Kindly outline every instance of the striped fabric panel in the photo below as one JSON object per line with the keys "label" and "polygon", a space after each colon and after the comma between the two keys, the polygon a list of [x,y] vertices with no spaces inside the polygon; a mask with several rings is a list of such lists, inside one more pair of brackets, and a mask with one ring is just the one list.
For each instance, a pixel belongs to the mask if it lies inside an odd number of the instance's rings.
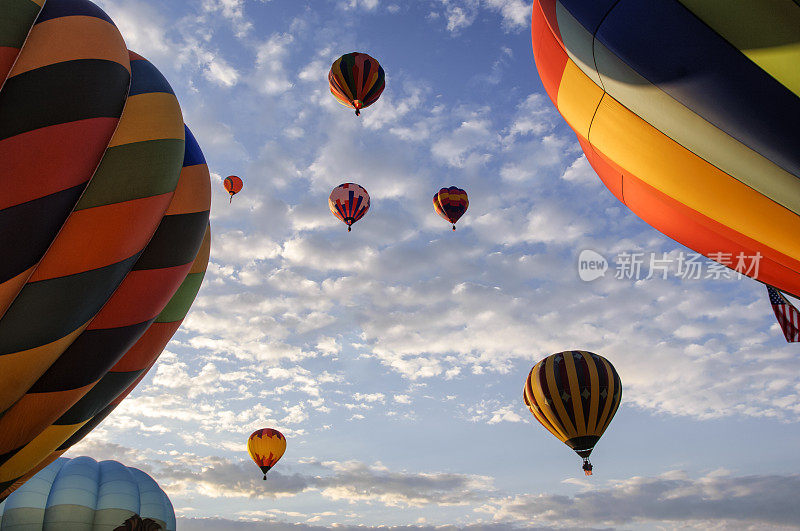
{"label": "striped fabric panel", "polygon": [[[640,75],[589,33],[561,4],[556,3],[558,26],[570,60],[600,88],[593,90],[595,94],[603,90],[649,124],[680,145],[734,178],[796,213],[800,213],[800,179],[748,147],[686,107]],[[582,98],[585,89],[578,90],[563,83],[559,95],[559,108],[563,110],[594,101],[595,95],[587,101]],[[592,114],[582,112],[586,118],[579,123],[569,122],[584,137]],[[570,76],[571,85],[575,85],[574,74]]]}
{"label": "striped fabric panel", "polygon": [[0,10],[3,14],[0,24],[0,89],[14,63],[21,48],[42,7],[44,0],[0,0]]}
{"label": "striped fabric panel", "polygon": [[[611,191],[644,219],[669,236],[701,252],[693,241],[699,239],[711,241],[710,234],[726,231],[734,235],[728,238],[737,242],[739,252],[752,256],[759,252],[768,259],[760,264],[770,271],[771,281],[777,275],[784,290],[795,292],[788,284],[798,285],[799,248],[791,236],[798,228],[798,220],[795,214],[734,179],[666,136],[607,95],[560,46],[560,38],[577,42],[569,23],[556,35],[548,29],[559,24],[545,18],[547,2],[537,2],[533,14],[532,34],[536,63],[546,89],[564,117],[581,139],[591,138],[591,144],[581,141],[590,163],[600,157],[613,163],[615,169],[599,174]],[[772,173],[748,170],[753,186],[759,180],[762,191],[775,194],[797,185],[797,180],[772,166]],[[623,174],[638,179],[636,192],[648,187],[655,196],[647,199],[649,209],[632,205],[632,188],[626,187],[623,197]],[[678,208],[690,211],[689,215],[668,220],[662,209],[654,208],[653,203],[663,203],[665,199],[674,199]],[[751,157],[748,163],[754,168],[765,169],[770,162],[762,157],[759,161]],[[557,2],[550,2],[553,14],[558,11],[559,23],[567,20]],[[798,203],[796,194],[786,194],[781,201],[787,204]],[[716,247],[705,253],[728,252],[728,248]],[[602,46],[596,46],[599,64],[603,61]],[[720,195],[733,199],[724,203],[716,200]],[[643,194],[636,194],[637,202],[641,204]],[[698,223],[703,230],[695,230]]]}
{"label": "striped fabric panel", "polygon": [[[99,163],[121,116],[130,80],[130,65],[122,37],[113,25],[101,16],[85,16],[80,7],[91,4],[84,0],[50,0],[41,12],[0,92],[0,185],[13,193],[0,195],[0,250],[6,249],[0,268],[0,315],[4,312],[30,275],[69,215]],[[66,27],[81,36],[85,33],[93,37],[91,49],[87,50],[80,37],[64,35]],[[47,219],[41,219],[41,211],[49,212]]]}
{"label": "striped fabric panel", "polygon": [[[39,265],[0,321],[0,368],[7,367],[17,385],[32,384],[65,349],[64,338],[85,327],[103,306],[131,269],[155,231],[172,197],[180,172],[183,155],[184,135],[180,107],[167,84],[163,92],[141,93],[131,96],[108,148],[91,182]],[[16,358],[27,350],[46,348],[52,361],[20,366]],[[18,398],[0,389],[0,409],[6,409]],[[153,82],[147,75],[153,70],[134,72],[152,86]],[[141,178],[151,179],[149,184],[130,184]],[[161,172],[152,172],[152,166],[156,166]],[[80,300],[75,299],[76,292],[81,294]]]}
{"label": "striped fabric panel", "polygon": [[[98,401],[93,404],[98,409],[92,418],[68,424],[58,424],[71,420],[72,414],[86,406],[87,402],[80,401],[58,421],[47,428],[25,447],[8,455],[0,456],[0,487],[5,484],[7,491],[33,468],[48,460],[54,459],[52,453],[60,454],[84,437],[110,413],[144,377],[181,323],[198,292],[207,266],[210,248],[210,230],[207,226],[201,247],[184,282],[158,317],[145,333],[98,385],[105,385],[118,368],[127,370],[114,375],[117,380],[117,388],[104,391],[106,402]],[[130,371],[132,364],[143,368]],[[124,379],[131,383],[125,386]]]}
{"label": "striped fabric panel", "polygon": [[207,166],[197,143],[187,127],[185,165],[167,213],[143,253],[117,290],[86,329],[39,379],[25,395],[0,418],[0,454],[5,454],[24,445],[62,415],[88,392],[91,396],[103,398],[105,387],[95,385],[142,335],[172,297],[188,273],[206,229],[210,204],[210,180]]}

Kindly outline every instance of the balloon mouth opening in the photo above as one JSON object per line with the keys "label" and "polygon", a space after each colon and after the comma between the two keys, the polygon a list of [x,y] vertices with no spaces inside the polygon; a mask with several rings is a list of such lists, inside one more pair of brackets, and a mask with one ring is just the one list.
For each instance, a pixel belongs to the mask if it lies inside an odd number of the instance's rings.
{"label": "balloon mouth opening", "polygon": [[363,107],[362,101],[358,100],[354,100],[353,103],[353,108],[354,106],[356,116],[360,116],[360,111]]}
{"label": "balloon mouth opening", "polygon": [[347,225],[347,229],[349,233],[351,230],[352,224],[355,223],[356,220],[355,219],[351,217],[348,217],[344,219],[344,220]]}

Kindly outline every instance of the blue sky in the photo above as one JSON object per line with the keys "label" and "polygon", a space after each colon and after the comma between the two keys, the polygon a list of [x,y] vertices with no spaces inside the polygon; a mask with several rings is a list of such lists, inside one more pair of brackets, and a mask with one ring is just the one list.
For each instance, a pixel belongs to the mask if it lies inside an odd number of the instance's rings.
{"label": "blue sky", "polygon": [[[237,530],[379,525],[487,529],[532,528],[790,528],[798,526],[800,379],[794,369],[797,347],[785,344],[761,285],[748,279],[680,279],[676,271],[678,258],[691,252],[638,220],[607,191],[588,165],[574,137],[545,95],[535,70],[530,45],[530,4],[519,0],[172,0],[100,0],[131,48],[156,64],[170,81],[208,161],[214,186],[211,261],[203,288],[186,321],[146,379],[101,426],[67,455],[116,459],[149,472],[172,497],[182,530]],[[522,403],[522,387],[530,367],[549,353],[580,348],[600,353],[614,363],[624,383],[620,410],[593,454],[595,476],[584,479],[577,456],[538,425]],[[386,70],[386,91],[359,119],[329,94],[326,77],[333,59],[352,50],[372,54]],[[288,451],[265,483],[244,450],[248,434],[259,427],[276,427],[288,437]],[[351,180],[370,191],[372,208],[350,233],[328,210],[327,197],[333,187]],[[440,187],[454,185],[468,190],[471,205],[455,231],[432,210],[431,197]],[[578,255],[590,248],[610,261],[606,276],[586,283],[578,277]],[[646,263],[640,279],[615,279],[620,253],[639,253]],[[649,259],[666,253],[671,267],[667,278],[645,279]],[[230,203],[220,181],[232,173],[244,178],[244,190]]]}

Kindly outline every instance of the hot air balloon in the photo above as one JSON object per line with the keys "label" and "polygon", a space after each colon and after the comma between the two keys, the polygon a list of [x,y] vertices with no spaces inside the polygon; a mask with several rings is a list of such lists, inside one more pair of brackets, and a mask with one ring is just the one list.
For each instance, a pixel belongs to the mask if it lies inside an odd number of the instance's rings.
{"label": "hot air balloon", "polygon": [[347,224],[348,232],[351,231],[351,226],[365,215],[370,206],[370,199],[369,195],[365,189],[359,185],[354,183],[344,183],[334,188],[329,197],[329,207],[332,213],[338,218]]}
{"label": "hot air balloon", "polygon": [[365,53],[353,52],[342,56],[333,63],[328,76],[330,91],[341,104],[355,109],[356,116],[360,116],[360,110],[369,106],[377,101],[385,87],[385,77],[383,69],[375,59]]}
{"label": "hot air balloon", "polygon": [[612,364],[602,356],[587,351],[573,350],[550,355],[535,365],[528,375],[523,394],[524,402],[536,419],[553,435],[575,451],[583,460],[583,468],[586,475],[591,475],[592,469],[589,457],[594,447],[609,425],[620,404],[622,392],[621,380]]}
{"label": "hot air balloon", "polygon": [[106,529],[110,531],[176,531],[176,520],[173,507],[168,497],[155,481],[143,471],[111,460],[97,462],[89,457],[79,457],[72,459],[60,458],[42,470],[4,501],[0,506],[2,529],[51,530]]}
{"label": "hot air balloon", "polygon": [[466,191],[454,186],[447,188],[441,188],[433,197],[433,203],[435,211],[443,218],[453,224],[453,231],[457,230],[455,224],[466,211],[468,207],[469,203]]}
{"label": "hot air balloon", "polygon": [[[17,43],[0,51],[0,135],[0,181],[9,192],[0,196],[0,387],[0,498],[6,496],[65,443],[85,422],[86,414],[113,401],[131,380],[116,391],[100,382],[154,326],[190,274],[207,231],[210,199],[210,177],[199,147],[183,123],[180,106],[168,82],[150,62],[126,49],[122,37],[107,15],[88,0],[50,0],[34,2],[0,27],[0,41]],[[155,359],[164,345],[153,342],[138,355]]]}
{"label": "hot air balloon", "polygon": [[266,474],[277,462],[282,456],[286,449],[286,441],[284,436],[277,430],[270,428],[258,429],[249,436],[247,446],[248,452],[253,461],[258,465],[263,473],[263,480],[266,480]]}
{"label": "hot air balloon", "polygon": [[579,0],[535,0],[532,19],[532,42],[536,65],[546,91],[576,135],[589,162],[612,193],[642,219],[666,235],[716,261],[796,296],[800,290],[800,163],[797,128],[800,118],[800,83],[796,74],[800,58],[800,5],[790,0],[763,2],[705,2],[701,0],[605,0],[589,3]]}
{"label": "hot air balloon", "polygon": [[224,187],[230,195],[230,202],[232,202],[232,197],[239,192],[240,192],[243,186],[243,181],[237,176],[232,175],[228,177],[223,181]]}

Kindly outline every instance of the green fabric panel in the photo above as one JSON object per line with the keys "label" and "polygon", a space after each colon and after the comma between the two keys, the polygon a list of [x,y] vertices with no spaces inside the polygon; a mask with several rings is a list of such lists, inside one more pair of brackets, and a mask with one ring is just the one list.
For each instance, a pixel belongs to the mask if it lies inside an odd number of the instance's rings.
{"label": "green fabric panel", "polygon": [[92,529],[92,524],[94,517],[95,510],[84,506],[64,504],[48,507],[45,511],[44,522],[41,531],[88,531]]}
{"label": "green fabric panel", "polygon": [[193,302],[199,290],[203,280],[205,272],[188,274],[175,294],[156,319],[155,322],[160,323],[176,322],[184,318]]}
{"label": "green fabric panel", "polygon": [[0,523],[0,531],[26,531],[35,529],[38,530],[42,528],[45,510],[40,508],[24,507],[19,507],[3,513],[2,518],[2,523]]}
{"label": "green fabric panel", "polygon": [[795,213],[800,213],[800,180],[685,107],[642,77],[600,43],[596,41],[594,53],[597,66],[601,76],[603,85],[608,94],[651,125],[682,146],[741,182]]}
{"label": "green fabric panel", "polygon": [[592,34],[585,28],[563,7],[561,3],[556,1],[556,14],[559,30],[569,58],[596,84],[602,88],[602,81],[596,70],[593,55],[593,44],[594,38]]}
{"label": "green fabric panel", "polygon": [[0,0],[0,12],[2,12],[2,17],[0,17],[0,46],[9,47],[21,48],[26,38],[29,31],[36,19],[41,8],[39,5],[29,0]]}
{"label": "green fabric panel", "polygon": [[800,96],[800,7],[796,0],[679,0],[684,6],[725,39],[791,91]]}
{"label": "green fabric panel", "polygon": [[108,149],[84,194],[76,207],[79,210],[163,194],[174,191],[179,178],[184,156],[184,139],[160,139],[116,146]]}

